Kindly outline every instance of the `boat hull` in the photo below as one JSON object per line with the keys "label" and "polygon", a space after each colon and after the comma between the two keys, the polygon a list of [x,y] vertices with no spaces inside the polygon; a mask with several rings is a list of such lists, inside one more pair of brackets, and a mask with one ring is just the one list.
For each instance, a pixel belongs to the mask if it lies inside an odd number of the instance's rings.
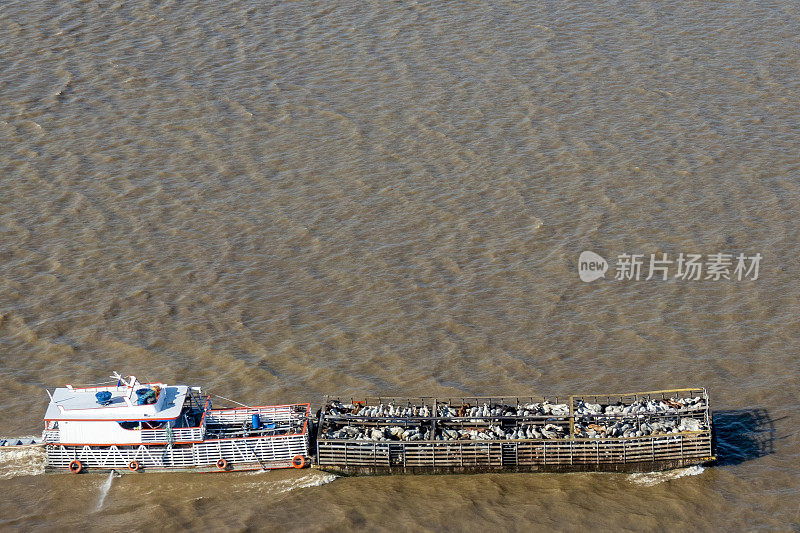
{"label": "boat hull", "polygon": [[[106,467],[86,467],[81,470],[81,474],[100,474],[112,472],[123,474],[134,474],[177,473],[221,473],[242,472],[265,471],[276,469],[291,468],[291,464],[281,464],[263,467],[260,463],[238,463],[229,466],[224,469],[220,469],[213,465],[186,467],[148,467],[133,471],[125,467],[116,467],[112,468]],[[45,472],[49,474],[66,474],[70,473],[68,469],[50,466],[45,466]]]}
{"label": "boat hull", "polygon": [[484,472],[642,472],[671,469],[714,462],[712,433],[709,431],[631,438],[496,441],[482,442],[468,441],[382,442],[318,440],[316,462],[320,468],[338,473],[355,474],[479,473]]}
{"label": "boat hull", "polygon": [[388,475],[438,475],[502,473],[589,473],[593,472],[604,473],[640,473],[662,471],[701,465],[712,465],[716,460],[715,455],[703,458],[689,459],[671,459],[630,463],[580,464],[569,465],[563,464],[551,464],[516,466],[420,466],[416,467],[384,466],[315,466],[320,470],[343,476]]}
{"label": "boat hull", "polygon": [[88,445],[79,446],[54,443],[46,446],[47,470],[68,472],[72,461],[80,461],[81,471],[126,470],[140,472],[194,470],[225,471],[289,468],[293,466],[291,461],[296,455],[307,456],[308,434],[303,434],[266,437],[223,439],[212,440],[189,444],[161,445],[106,446]]}

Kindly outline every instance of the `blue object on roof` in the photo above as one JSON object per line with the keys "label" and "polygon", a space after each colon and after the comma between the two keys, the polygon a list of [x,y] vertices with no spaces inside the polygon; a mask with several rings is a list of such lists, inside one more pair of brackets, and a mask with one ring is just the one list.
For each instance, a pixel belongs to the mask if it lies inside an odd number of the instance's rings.
{"label": "blue object on roof", "polygon": [[112,392],[107,391],[96,392],[95,396],[98,404],[105,406],[111,404]]}
{"label": "blue object on roof", "polygon": [[156,403],[156,398],[155,391],[149,388],[143,388],[136,391],[138,397],[137,401],[137,405],[143,405],[152,404]]}

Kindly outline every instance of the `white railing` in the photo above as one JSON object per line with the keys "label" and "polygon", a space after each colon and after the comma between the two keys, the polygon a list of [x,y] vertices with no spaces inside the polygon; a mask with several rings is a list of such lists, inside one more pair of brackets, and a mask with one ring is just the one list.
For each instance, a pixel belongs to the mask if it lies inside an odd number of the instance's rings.
{"label": "white railing", "polygon": [[160,443],[164,442],[169,443],[178,443],[197,442],[202,441],[205,435],[207,417],[210,412],[209,408],[210,398],[206,396],[204,408],[205,409],[199,426],[186,428],[163,428],[150,430],[146,429],[141,430],[142,443]]}
{"label": "white railing", "polygon": [[242,408],[222,409],[214,409],[207,412],[206,417],[206,422],[213,424],[225,424],[246,422],[252,420],[252,414],[258,414],[262,423],[297,421],[306,419],[309,415],[310,407],[308,404],[294,404],[296,405],[276,406],[267,406]]}
{"label": "white railing", "polygon": [[146,443],[159,442],[172,442],[176,443],[185,442],[195,442],[203,440],[204,427],[196,427],[194,428],[173,428],[155,429],[149,430],[145,429],[141,430],[142,442]]}
{"label": "white railing", "polygon": [[231,465],[243,464],[263,468],[288,468],[292,466],[292,458],[297,455],[308,456],[308,434],[240,439],[224,439],[182,446],[158,445],[104,446],[78,446],[52,445],[47,447],[47,467],[66,470],[72,460],[79,460],[85,468],[126,469],[131,461],[137,461],[142,468],[177,468],[210,467],[216,464],[219,459],[224,459]]}
{"label": "white railing", "polygon": [[199,465],[212,464],[221,458],[233,463],[262,463],[266,466],[272,464],[283,466],[290,466],[292,458],[297,455],[308,455],[308,434],[297,434],[255,438],[210,440],[193,446],[194,462]]}

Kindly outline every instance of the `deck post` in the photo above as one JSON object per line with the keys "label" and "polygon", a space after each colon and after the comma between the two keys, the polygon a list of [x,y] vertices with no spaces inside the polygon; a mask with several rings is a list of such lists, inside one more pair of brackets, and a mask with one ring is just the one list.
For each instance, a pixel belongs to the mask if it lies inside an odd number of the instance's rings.
{"label": "deck post", "polygon": [[575,438],[574,427],[574,422],[575,418],[574,413],[574,396],[570,396],[570,439],[574,439]]}

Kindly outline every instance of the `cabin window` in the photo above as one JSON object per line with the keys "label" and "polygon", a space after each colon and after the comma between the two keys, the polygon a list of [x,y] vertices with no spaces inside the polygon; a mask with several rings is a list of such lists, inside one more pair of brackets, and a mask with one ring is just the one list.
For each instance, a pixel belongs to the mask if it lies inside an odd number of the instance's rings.
{"label": "cabin window", "polygon": [[164,427],[166,421],[156,420],[145,420],[141,421],[122,421],[117,423],[124,429],[129,430],[154,429],[160,429]]}

